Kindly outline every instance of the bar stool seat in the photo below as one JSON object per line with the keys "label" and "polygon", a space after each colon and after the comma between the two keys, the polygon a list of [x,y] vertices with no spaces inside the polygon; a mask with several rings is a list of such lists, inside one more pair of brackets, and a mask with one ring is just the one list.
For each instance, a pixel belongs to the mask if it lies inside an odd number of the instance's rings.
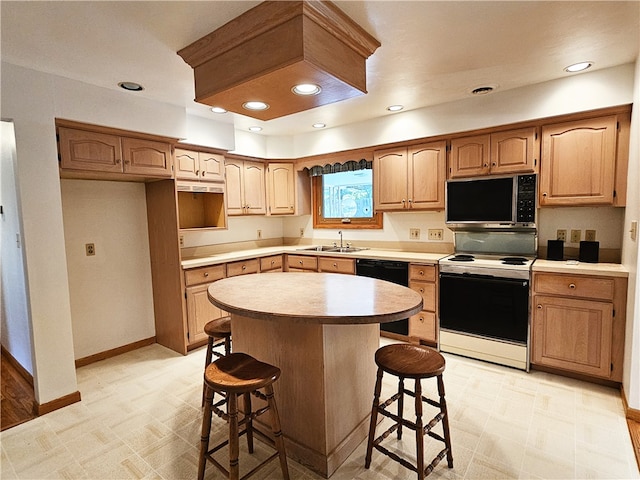
{"label": "bar stool seat", "polygon": [[[208,336],[208,343],[206,361],[205,367],[213,361],[213,355],[220,357],[228,355],[231,351],[231,316],[227,316],[212,320],[205,324],[204,329],[205,334]],[[224,355],[214,350],[215,347],[223,343],[216,344],[216,342],[221,340],[224,342]]]}
{"label": "bar stool seat", "polygon": [[[437,464],[446,456],[449,469],[453,467],[453,460],[444,387],[442,376],[445,369],[445,359],[440,353],[430,347],[408,344],[393,344],[382,347],[376,351],[375,360],[378,367],[365,462],[365,469],[371,466],[372,452],[374,448],[417,474],[418,479],[422,480],[431,473]],[[402,427],[412,429],[416,435],[416,465],[413,464],[382,446],[381,442],[396,430],[398,441],[402,438]],[[424,435],[426,435],[444,443],[444,447],[425,469],[424,460]],[[385,372],[399,378],[397,393],[381,404],[380,397],[383,376]],[[421,379],[437,377],[439,402],[422,395]],[[416,421],[412,422],[403,418],[404,395],[414,396]],[[394,424],[376,439],[375,435],[378,413],[393,420]],[[423,402],[440,410],[425,426],[422,419]],[[412,392],[404,387],[404,378],[415,379],[415,388]],[[431,431],[438,423],[442,423],[443,436]],[[397,401],[397,414],[392,413],[387,409]]]}
{"label": "bar stool seat", "polygon": [[[285,449],[278,412],[274,396],[273,384],[279,377],[281,373],[279,368],[259,361],[244,353],[232,353],[218,359],[206,367],[204,375],[205,389],[205,408],[203,417],[201,443],[198,472],[198,479],[203,480],[207,460],[213,464],[230,479],[239,480],[239,437],[246,434],[249,453],[253,453],[253,433],[257,434],[277,451],[244,476],[243,479],[251,476],[272,460],[279,457],[283,478],[288,480],[289,476]],[[229,438],[212,448],[209,447],[212,418],[212,412],[229,423]],[[253,428],[253,419],[270,411],[273,440]],[[213,454],[228,445],[229,447],[229,466],[228,470],[213,458]],[[267,402],[265,407],[253,410],[251,403],[251,394]],[[238,396],[243,396],[243,410],[239,412],[238,403]],[[223,398],[220,402],[214,403],[214,393],[222,394]],[[226,413],[218,407],[227,404]],[[239,413],[244,417],[239,421]]]}

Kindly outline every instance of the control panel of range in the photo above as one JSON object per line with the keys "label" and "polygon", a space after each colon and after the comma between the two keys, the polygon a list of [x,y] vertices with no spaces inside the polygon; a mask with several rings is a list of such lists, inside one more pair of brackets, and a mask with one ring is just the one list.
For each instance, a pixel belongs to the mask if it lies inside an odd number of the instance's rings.
{"label": "control panel of range", "polygon": [[529,175],[518,175],[517,181],[516,214],[516,223],[535,223],[536,203],[536,182],[537,174],[531,174]]}

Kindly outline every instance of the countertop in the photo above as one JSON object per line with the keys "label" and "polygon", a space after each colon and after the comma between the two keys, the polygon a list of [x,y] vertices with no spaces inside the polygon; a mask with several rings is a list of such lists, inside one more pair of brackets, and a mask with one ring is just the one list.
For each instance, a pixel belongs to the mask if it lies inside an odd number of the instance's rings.
{"label": "countertop", "polygon": [[367,249],[361,250],[357,252],[345,253],[328,252],[303,250],[313,245],[307,246],[282,246],[268,247],[216,254],[210,256],[182,260],[182,268],[187,269],[255,258],[281,254],[289,254],[332,257],[343,258],[364,258],[413,262],[435,264],[439,259],[449,255],[446,253],[435,253],[411,252],[395,250]]}
{"label": "countertop", "polygon": [[561,273],[567,274],[590,275],[621,277],[628,277],[628,271],[622,264],[604,263],[591,263],[572,261],[556,261],[541,259],[536,259],[531,270],[538,272]]}

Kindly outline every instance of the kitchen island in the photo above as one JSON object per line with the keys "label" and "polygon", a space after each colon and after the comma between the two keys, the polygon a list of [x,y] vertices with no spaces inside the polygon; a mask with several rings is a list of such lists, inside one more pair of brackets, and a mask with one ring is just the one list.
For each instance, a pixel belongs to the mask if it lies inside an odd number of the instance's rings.
{"label": "kitchen island", "polygon": [[423,298],[411,289],[372,278],[326,273],[305,273],[281,272],[267,274],[254,274],[222,279],[208,286],[208,296],[213,304],[232,315],[233,350],[248,353],[260,360],[278,366],[282,371],[281,378],[274,384],[287,450],[287,455],[328,478],[366,437],[376,371],[374,356],[379,344],[379,324],[406,318],[421,311]]}

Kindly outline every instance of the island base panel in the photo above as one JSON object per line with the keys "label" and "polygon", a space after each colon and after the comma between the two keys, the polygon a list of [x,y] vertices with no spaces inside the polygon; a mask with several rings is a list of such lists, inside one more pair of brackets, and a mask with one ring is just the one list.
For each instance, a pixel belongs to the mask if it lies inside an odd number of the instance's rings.
{"label": "island base panel", "polygon": [[374,356],[379,344],[379,324],[340,325],[297,322],[279,319],[262,320],[232,315],[233,351],[245,352],[262,361],[278,366],[282,373],[274,388],[287,448],[287,455],[326,477],[330,476],[366,438],[376,371]]}

